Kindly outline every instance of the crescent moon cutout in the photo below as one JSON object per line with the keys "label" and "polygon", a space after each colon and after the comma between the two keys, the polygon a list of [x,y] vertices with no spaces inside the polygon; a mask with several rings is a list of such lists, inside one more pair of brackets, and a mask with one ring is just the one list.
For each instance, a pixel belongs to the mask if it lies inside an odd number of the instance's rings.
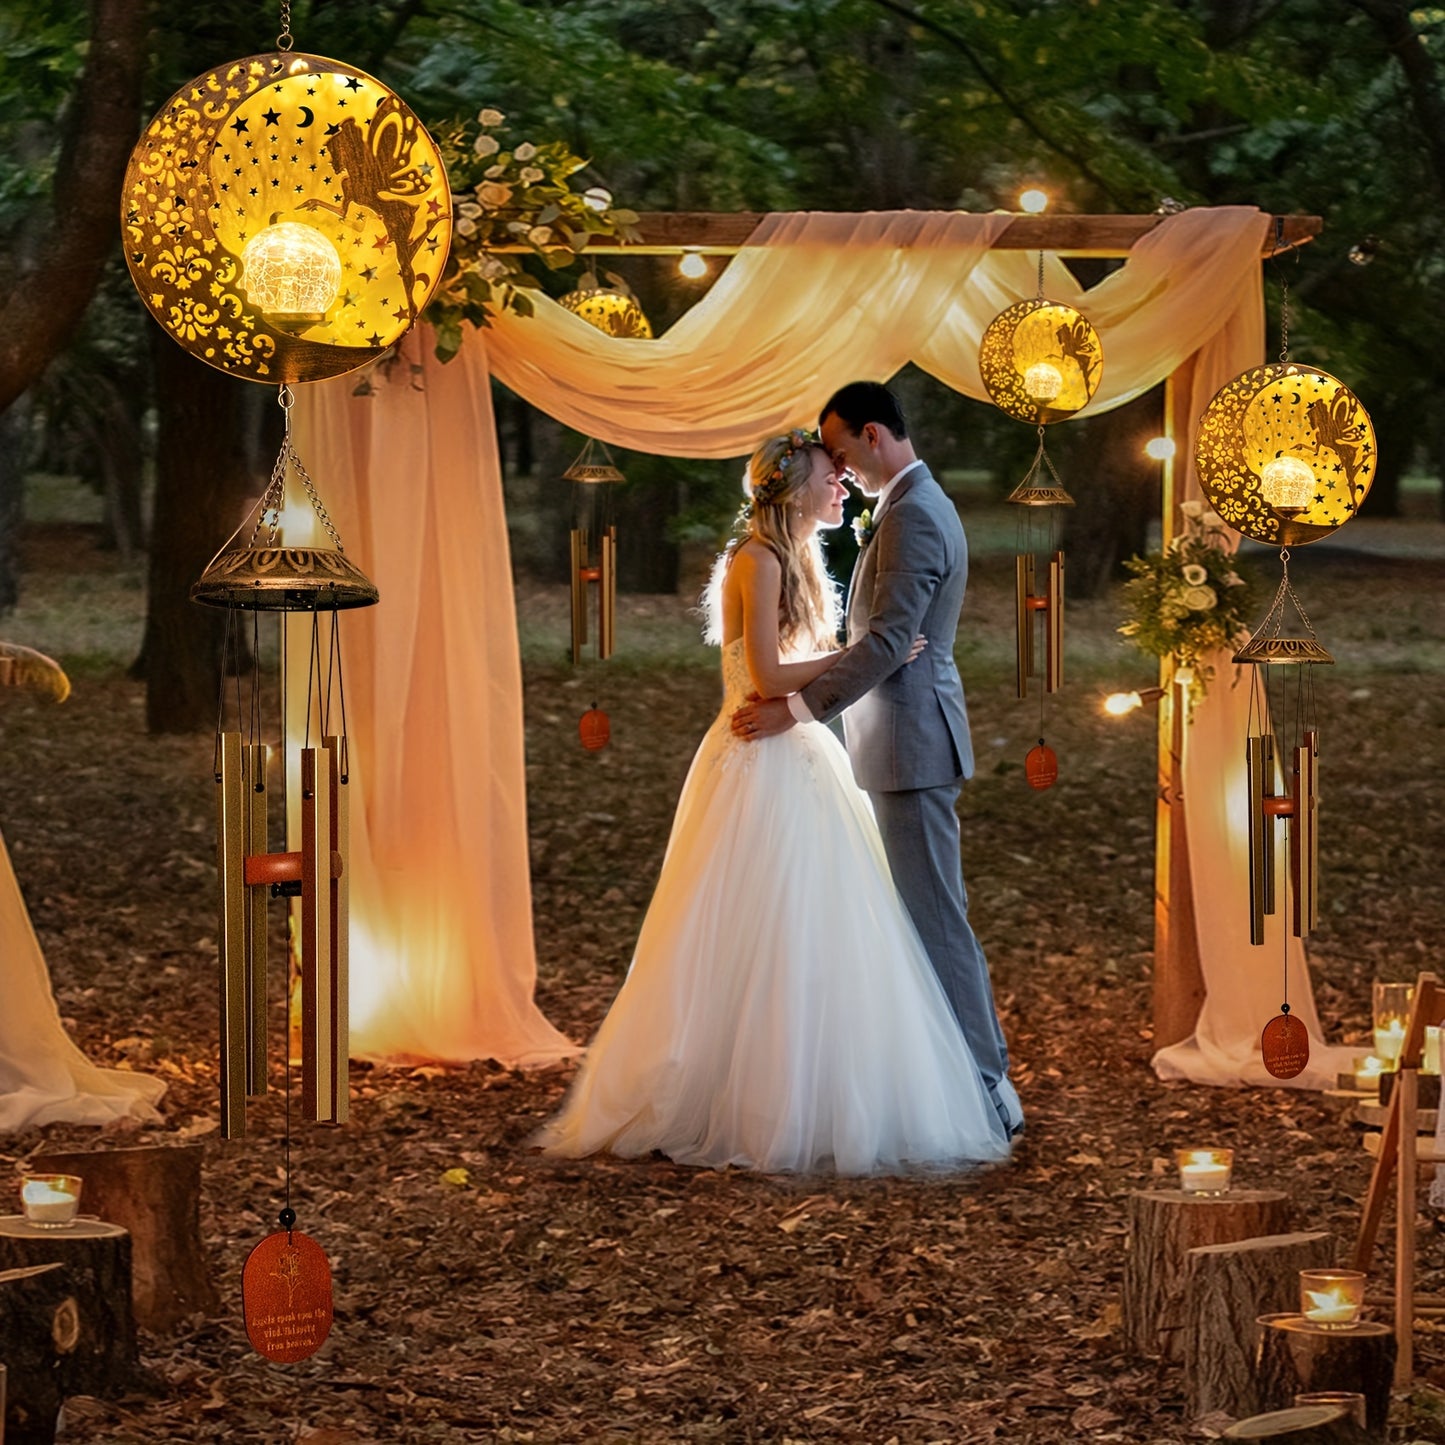
{"label": "crescent moon cutout", "polygon": [[306,118],[299,123],[299,128],[305,128],[311,126],[314,122],[314,112],[312,108],[308,106],[300,106],[300,112]]}

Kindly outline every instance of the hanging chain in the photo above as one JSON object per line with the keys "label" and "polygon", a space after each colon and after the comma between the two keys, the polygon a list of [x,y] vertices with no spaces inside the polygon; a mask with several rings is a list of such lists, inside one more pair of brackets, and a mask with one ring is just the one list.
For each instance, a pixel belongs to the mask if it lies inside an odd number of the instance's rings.
{"label": "hanging chain", "polygon": [[1037,285],[1037,295],[1036,299],[1042,300],[1044,297],[1044,253],[1042,249],[1038,252]]}
{"label": "hanging chain", "polygon": [[292,49],[294,44],[290,28],[291,0],[281,0],[280,6],[281,24],[281,30],[276,42],[278,50],[288,52]]}
{"label": "hanging chain", "polygon": [[1287,279],[1282,279],[1281,284],[1282,297],[1281,302],[1281,348],[1279,359],[1281,363],[1289,363],[1289,287]]}
{"label": "hanging chain", "polygon": [[249,544],[253,547],[267,518],[271,519],[267,545],[274,547],[280,543],[281,514],[285,499],[285,484],[288,467],[293,468],[301,479],[314,513],[327,533],[338,552],[344,552],[344,547],[310,476],[295,450],[292,441],[292,410],[295,396],[288,385],[283,383],[279,389],[278,403],[283,410],[284,424],[283,442],[274,464],[270,480],[261,502]]}

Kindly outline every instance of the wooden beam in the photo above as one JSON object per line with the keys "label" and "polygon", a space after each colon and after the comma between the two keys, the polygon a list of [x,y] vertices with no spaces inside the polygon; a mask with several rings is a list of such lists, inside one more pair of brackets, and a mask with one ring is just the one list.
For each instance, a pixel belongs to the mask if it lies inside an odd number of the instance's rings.
{"label": "wooden beam", "polygon": [[[994,243],[994,249],[1042,250],[1062,255],[1104,257],[1122,256],[1166,218],[1158,215],[1016,215]],[[662,213],[641,213],[638,226],[642,240],[625,244],[608,239],[590,243],[586,250],[592,254],[674,255],[690,249],[705,254],[732,254],[745,245],[765,216],[761,213]],[[1291,249],[1308,242],[1322,231],[1321,217],[1301,215],[1278,216],[1262,254]],[[502,247],[498,250],[523,250],[527,247]]]}

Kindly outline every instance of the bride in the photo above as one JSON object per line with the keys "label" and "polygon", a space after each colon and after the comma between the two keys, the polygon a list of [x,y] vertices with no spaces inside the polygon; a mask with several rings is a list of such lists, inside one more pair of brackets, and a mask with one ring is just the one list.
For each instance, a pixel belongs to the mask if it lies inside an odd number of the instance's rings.
{"label": "bride", "polygon": [[658,1150],[679,1163],[776,1171],[888,1172],[909,1166],[999,1160],[1009,1154],[1000,1119],[892,881],[869,801],[855,785],[845,751],[828,727],[812,722],[751,743],[733,736],[729,716],[750,693],[776,697],[804,686],[837,662],[838,598],[822,562],[819,529],[839,526],[846,491],[815,437],[798,431],[764,442],[748,463],[745,533],[719,561],[707,593],[708,641],[722,644],[723,704],[697,751],[681,795],[659,880],[624,984],[592,1044],[566,1102],[535,1140],[552,1156],[577,1157],[603,1150],[630,1157]]}

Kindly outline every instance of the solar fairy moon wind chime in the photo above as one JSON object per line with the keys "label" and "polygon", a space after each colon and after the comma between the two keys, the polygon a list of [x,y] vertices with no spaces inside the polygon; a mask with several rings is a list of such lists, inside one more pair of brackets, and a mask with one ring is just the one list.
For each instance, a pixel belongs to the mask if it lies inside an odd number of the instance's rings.
{"label": "solar fairy moon wind chime", "polygon": [[[979,362],[983,383],[993,403],[1008,415],[1037,426],[1038,446],[1029,471],[1006,500],[1021,507],[1016,563],[1016,673],[1018,698],[1027,699],[1030,677],[1041,682],[1039,742],[1026,758],[1024,771],[1031,786],[1045,789],[1057,779],[1057,759],[1043,737],[1044,696],[1063,686],[1064,554],[1057,544],[1054,508],[1074,505],[1045,449],[1045,426],[1072,417],[1092,399],[1102,376],[1103,358],[1099,336],[1085,317],[1074,308],[1044,297],[1044,256],[1039,252],[1037,296],[1011,305],[990,323],[982,337]],[[1043,592],[1036,591],[1037,555],[1047,553],[1047,583]],[[1042,618],[1042,644],[1035,635],[1037,618]],[[1046,508],[1047,524],[1035,527]]]}
{"label": "solar fairy moon wind chime", "polygon": [[[1201,418],[1195,461],[1201,486],[1220,518],[1242,535],[1279,549],[1282,577],[1266,616],[1232,661],[1253,666],[1246,757],[1249,795],[1249,898],[1251,943],[1265,943],[1265,917],[1276,913],[1276,823],[1285,823],[1289,842],[1288,886],[1293,897],[1289,933],[1306,938],[1318,923],[1318,847],[1319,729],[1315,709],[1313,666],[1335,661],[1318,639],[1289,578],[1290,550],[1329,535],[1356,515],[1373,481],[1377,461],[1374,428],[1362,404],[1347,386],[1327,372],[1289,360],[1287,283],[1282,296],[1282,344],[1279,361],[1250,369],[1228,382],[1212,399]],[[1266,1067],[1278,1078],[1294,1077],[1308,1062],[1308,1032],[1289,1012],[1287,993],[1280,1014],[1266,1025],[1261,1045]],[[1289,787],[1282,787],[1283,746],[1279,719],[1291,717]],[[1268,681],[1272,670],[1282,678],[1271,708]]]}
{"label": "solar fairy moon wind chime", "polygon": [[[451,199],[440,152],[415,115],[387,86],[352,65],[292,50],[288,0],[283,0],[277,50],[218,65],[181,88],[147,126],[127,166],[121,207],[123,242],[132,277],[153,318],[190,354],[229,374],[278,387],[285,436],[264,495],[192,587],[192,600],[227,611],[222,677],[235,676],[232,727],[224,685],[216,730],[222,1137],[244,1137],[247,1099],[267,1088],[267,901],[272,897],[299,898],[303,1113],[314,1121],[343,1123],[348,1113],[347,866],[349,754],[337,613],[378,602],[377,589],[348,556],[292,440],[292,385],[346,374],[381,356],[413,326],[441,279],[451,237]],[[255,1349],[275,1360],[301,1360],[318,1348],[331,1324],[329,1268],[321,1248],[296,1230],[290,1199],[290,1069],[287,1059],[286,1201],[281,1230],[256,1246],[242,1275],[248,1333]],[[264,722],[259,613],[277,613],[283,671],[280,687],[280,791],[286,792],[287,618],[297,612],[310,618],[305,733],[297,764],[300,800],[300,850],[272,852],[269,845],[270,732]],[[288,501],[288,477],[294,472],[302,487]],[[240,618],[251,616],[249,650]],[[326,536],[314,546],[313,522]]]}

